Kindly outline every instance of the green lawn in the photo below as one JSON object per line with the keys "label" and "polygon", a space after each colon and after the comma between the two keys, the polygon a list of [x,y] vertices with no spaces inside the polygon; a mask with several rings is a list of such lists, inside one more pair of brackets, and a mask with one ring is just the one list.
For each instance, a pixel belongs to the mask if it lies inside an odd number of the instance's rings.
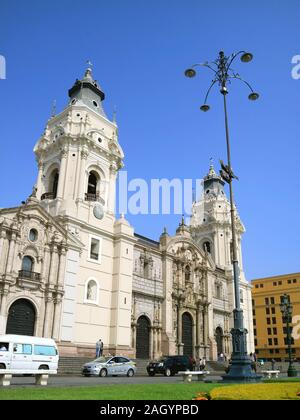
{"label": "green lawn", "polygon": [[26,388],[0,389],[0,400],[159,400],[191,400],[200,392],[209,392],[220,384],[208,384],[198,383],[188,384],[182,383],[180,384],[166,384],[144,385],[115,385],[94,387],[50,388]]}

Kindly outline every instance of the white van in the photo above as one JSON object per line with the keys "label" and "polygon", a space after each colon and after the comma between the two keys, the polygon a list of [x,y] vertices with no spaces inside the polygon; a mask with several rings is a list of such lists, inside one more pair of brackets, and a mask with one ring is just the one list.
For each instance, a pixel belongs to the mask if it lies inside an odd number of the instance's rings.
{"label": "white van", "polygon": [[0,369],[34,370],[44,369],[47,370],[56,370],[57,372],[59,358],[58,351],[55,341],[51,339],[16,335],[0,335]]}

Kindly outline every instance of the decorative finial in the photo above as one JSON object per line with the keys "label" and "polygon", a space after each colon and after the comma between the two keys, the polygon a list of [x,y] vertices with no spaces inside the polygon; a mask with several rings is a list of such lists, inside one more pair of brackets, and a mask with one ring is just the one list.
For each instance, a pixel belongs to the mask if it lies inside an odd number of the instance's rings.
{"label": "decorative finial", "polygon": [[91,70],[92,72],[93,64],[90,60],[87,60],[86,63],[88,65],[88,69],[86,70]]}
{"label": "decorative finial", "polygon": [[114,106],[113,115],[113,123],[116,124],[117,124],[117,108],[118,107]]}
{"label": "decorative finial", "polygon": [[52,105],[51,116],[52,118],[56,116],[56,112],[57,104],[56,100],[54,100]]}
{"label": "decorative finial", "polygon": [[182,215],[182,221],[181,226],[185,226],[185,217],[186,216]]}
{"label": "decorative finial", "polygon": [[214,166],[214,160],[211,156],[210,161],[210,167],[213,168]]}

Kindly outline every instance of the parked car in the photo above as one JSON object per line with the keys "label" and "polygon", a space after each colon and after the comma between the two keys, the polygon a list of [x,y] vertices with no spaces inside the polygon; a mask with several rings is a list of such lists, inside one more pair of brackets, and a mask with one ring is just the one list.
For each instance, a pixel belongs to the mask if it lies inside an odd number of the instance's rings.
{"label": "parked car", "polygon": [[136,364],[128,358],[122,356],[106,357],[102,357],[98,358],[91,362],[87,363],[83,366],[82,373],[85,377],[94,376],[106,377],[109,376],[124,376],[133,377],[137,371]]}
{"label": "parked car", "polygon": [[193,358],[186,356],[166,356],[157,361],[150,361],[147,367],[147,371],[149,376],[155,376],[155,374],[163,374],[168,377],[176,375],[178,372],[182,371],[193,370],[194,362]]}
{"label": "parked car", "polygon": [[55,341],[51,339],[27,336],[15,335],[2,335],[0,338],[0,369],[11,369],[24,370],[24,374],[28,370],[37,370],[41,369],[48,370],[56,370],[57,372],[59,358],[58,351]]}

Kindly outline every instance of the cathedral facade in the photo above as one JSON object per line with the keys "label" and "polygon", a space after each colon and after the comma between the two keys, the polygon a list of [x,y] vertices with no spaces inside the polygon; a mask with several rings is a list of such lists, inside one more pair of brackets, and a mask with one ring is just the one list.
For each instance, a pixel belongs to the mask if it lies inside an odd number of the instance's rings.
{"label": "cathedral facade", "polygon": [[[134,233],[134,229],[122,215],[120,219],[115,217],[117,172],[123,167],[124,153],[119,143],[117,125],[106,117],[102,104],[106,96],[88,68],[82,80],[77,80],[69,92],[70,102],[64,111],[50,119],[44,132],[34,149],[38,167],[38,179],[32,194],[20,207],[0,209],[0,333],[53,337],[59,345],[61,356],[94,355],[96,342],[100,337],[105,345],[105,352],[147,359],[169,354],[183,354],[216,360],[220,353],[231,355],[231,329],[233,325],[234,292],[231,257],[230,205],[224,190],[224,183],[212,166],[204,180],[204,194],[193,205],[191,222],[187,226],[183,219],[173,237],[165,230],[157,242]],[[244,276],[241,243],[244,228],[237,214],[241,293],[241,302],[248,331],[248,350],[254,352],[251,289]]]}

